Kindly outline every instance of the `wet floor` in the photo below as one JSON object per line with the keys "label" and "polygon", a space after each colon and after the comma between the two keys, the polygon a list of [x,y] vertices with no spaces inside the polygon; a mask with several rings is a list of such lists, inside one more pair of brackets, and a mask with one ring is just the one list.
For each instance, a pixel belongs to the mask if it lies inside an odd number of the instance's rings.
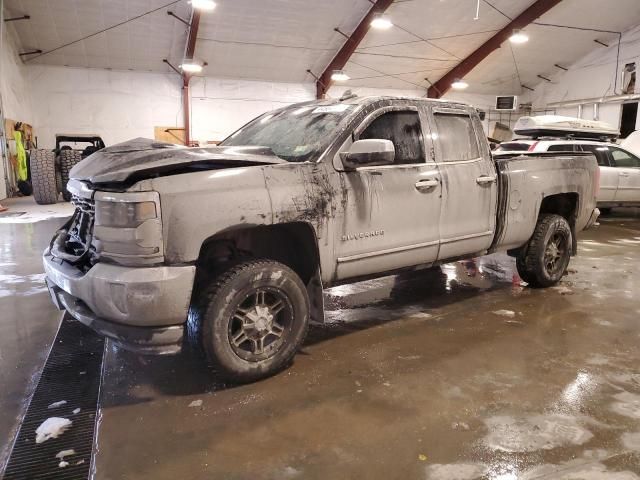
{"label": "wet floor", "polygon": [[141,358],[111,347],[107,358],[96,470],[98,479],[128,478],[321,479],[356,478],[379,479],[599,479],[640,479],[640,303],[636,300],[634,285],[640,285],[640,219],[612,217],[582,236],[581,251],[559,288],[538,290],[521,287],[511,258],[501,255],[447,265],[442,268],[336,288],[327,293],[330,325],[314,329],[292,367],[276,377],[250,385],[227,388],[212,374],[188,358]]}
{"label": "wet floor", "polygon": [[[440,268],[340,287],[327,291],[329,325],[314,327],[293,366],[279,375],[251,385],[228,386],[191,357],[142,357],[109,346],[106,357],[95,468],[97,479],[345,479],[487,479],[640,480],[640,302],[635,298],[640,275],[636,267],[640,258],[640,213],[622,210],[581,235],[580,255],[572,260],[569,272],[559,287],[540,291],[521,286],[511,258],[500,255],[446,265]],[[39,303],[37,310],[23,311],[25,321],[41,323],[56,310]],[[14,304],[26,304],[34,298],[15,291]],[[7,230],[0,228],[0,246],[9,245]],[[1,260],[20,253],[3,248]]]}
{"label": "wet floor", "polygon": [[53,232],[60,224],[60,219],[28,223],[0,223],[0,473],[8,456],[9,450],[26,407],[58,327],[60,312],[55,309],[44,285],[44,277],[41,259],[42,252],[50,240]]}

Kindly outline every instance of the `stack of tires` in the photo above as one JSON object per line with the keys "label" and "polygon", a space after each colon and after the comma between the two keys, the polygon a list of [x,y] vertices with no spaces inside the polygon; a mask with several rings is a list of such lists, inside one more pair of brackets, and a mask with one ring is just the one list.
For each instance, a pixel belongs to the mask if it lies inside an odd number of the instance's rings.
{"label": "stack of tires", "polygon": [[31,179],[34,199],[39,204],[52,204],[58,202],[58,195],[62,193],[64,200],[69,202],[71,195],[66,188],[69,177],[69,173],[73,166],[82,160],[82,152],[77,150],[67,149],[63,148],[57,156],[53,150],[35,149],[31,150],[30,155]]}

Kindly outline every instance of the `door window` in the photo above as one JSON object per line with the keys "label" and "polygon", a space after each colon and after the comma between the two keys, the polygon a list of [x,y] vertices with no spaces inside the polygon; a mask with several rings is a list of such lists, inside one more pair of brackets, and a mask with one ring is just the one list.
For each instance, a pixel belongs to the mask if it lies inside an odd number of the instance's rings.
{"label": "door window", "polygon": [[442,160],[446,162],[472,160],[480,157],[478,142],[471,118],[467,115],[436,113],[434,115],[438,134],[437,139],[440,146]]}
{"label": "door window", "polygon": [[548,147],[547,151],[550,152],[556,152],[560,151],[565,152],[572,152],[577,150],[577,146],[576,146],[572,144],[555,144],[557,145],[552,145]]}
{"label": "door window", "polygon": [[631,168],[640,168],[640,159],[634,156],[623,150],[616,148],[612,148],[611,151],[613,162],[616,167]]}
{"label": "door window", "polygon": [[582,151],[589,152],[594,154],[597,160],[598,166],[610,166],[607,158],[607,152],[609,151],[608,147],[599,146],[597,145],[583,144],[579,146],[581,147]]}
{"label": "door window", "polygon": [[418,112],[414,111],[392,111],[383,114],[372,121],[360,135],[358,139],[384,139],[389,140],[394,144],[395,150],[395,158],[394,165],[425,163],[425,154],[420,120]]}

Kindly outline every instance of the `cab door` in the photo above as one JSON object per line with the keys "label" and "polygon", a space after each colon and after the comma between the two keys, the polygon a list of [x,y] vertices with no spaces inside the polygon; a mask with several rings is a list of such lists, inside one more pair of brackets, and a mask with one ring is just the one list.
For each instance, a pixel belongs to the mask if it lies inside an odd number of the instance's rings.
{"label": "cab door", "polygon": [[465,106],[452,106],[450,107],[433,107],[432,113],[437,160],[442,180],[442,206],[439,224],[441,242],[438,260],[443,260],[474,253],[481,253],[487,250],[492,243],[495,229],[497,201],[497,173],[480,123],[476,116],[472,116]]}
{"label": "cab door", "polygon": [[426,154],[432,150],[431,134],[423,107],[408,101],[379,108],[367,115],[340,149],[345,152],[356,139],[387,139],[395,145],[395,164],[382,166],[362,166],[353,171],[346,171],[342,165],[339,154],[334,157],[334,165],[339,172],[342,189],[346,192],[343,218],[336,226],[338,236],[335,249],[337,255],[336,278],[342,279],[367,275],[435,261],[438,253],[439,237],[439,222],[442,189],[438,167]]}
{"label": "cab door", "polygon": [[610,152],[612,163],[617,171],[619,178],[619,183],[615,198],[615,202],[626,203],[640,203],[640,159],[623,149],[616,147],[610,147]]}

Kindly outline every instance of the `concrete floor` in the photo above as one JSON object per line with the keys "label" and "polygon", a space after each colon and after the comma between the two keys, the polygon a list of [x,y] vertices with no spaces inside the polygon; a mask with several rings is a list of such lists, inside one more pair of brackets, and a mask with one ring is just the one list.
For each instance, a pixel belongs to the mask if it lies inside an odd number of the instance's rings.
{"label": "concrete floor", "polygon": [[[95,479],[344,479],[489,479],[640,480],[640,303],[635,297],[640,280],[640,211],[620,210],[580,237],[580,255],[572,260],[569,272],[560,286],[543,291],[521,287],[512,259],[499,255],[446,265],[439,269],[340,287],[326,292],[331,324],[314,328],[292,367],[273,378],[246,386],[226,386],[191,357],[141,357],[109,345],[103,379]],[[0,260],[3,272],[29,281],[0,281],[0,292],[9,291],[9,296],[1,296],[0,352],[3,364],[0,435],[9,431],[5,406],[23,403],[30,386],[24,384],[42,363],[58,317],[36,279],[39,253],[60,221],[31,223],[28,230],[0,224]],[[18,364],[16,374],[6,373]]]}

